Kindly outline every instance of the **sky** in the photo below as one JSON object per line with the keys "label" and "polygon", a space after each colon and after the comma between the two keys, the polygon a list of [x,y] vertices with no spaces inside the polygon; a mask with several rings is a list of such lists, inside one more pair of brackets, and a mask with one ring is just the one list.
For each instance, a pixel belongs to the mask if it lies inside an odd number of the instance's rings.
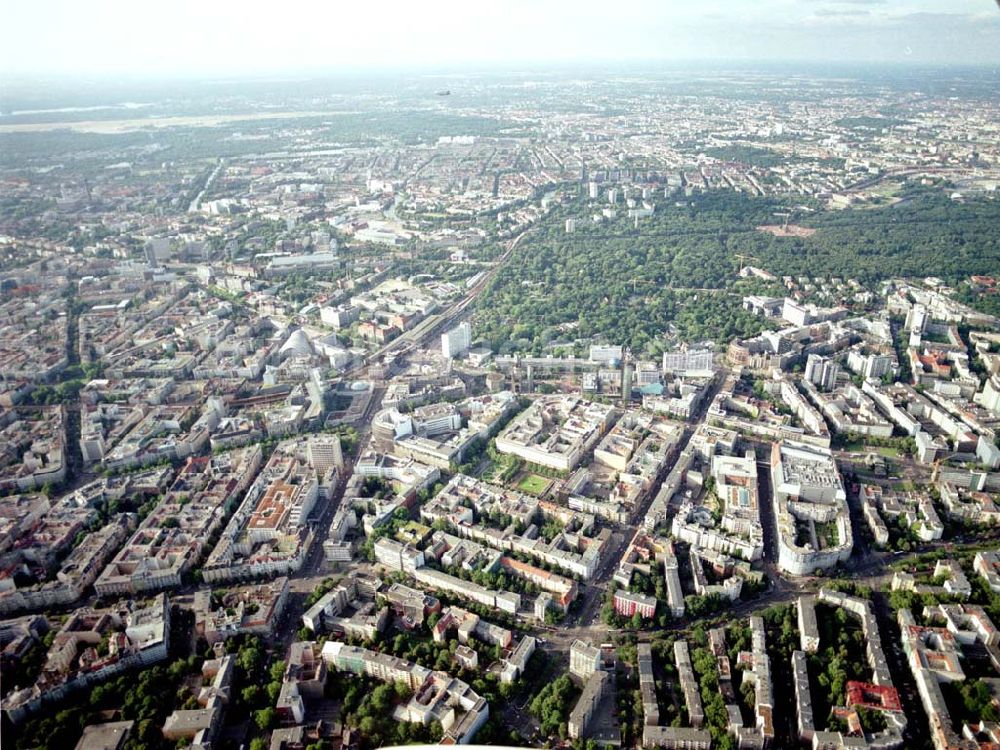
{"label": "sky", "polygon": [[458,71],[479,65],[560,64],[631,60],[710,61],[771,60],[1000,65],[1000,0],[632,0],[620,3],[607,0],[119,0],[0,0],[0,79],[36,75],[201,75],[278,73],[288,71],[356,72],[374,68],[443,68]]}

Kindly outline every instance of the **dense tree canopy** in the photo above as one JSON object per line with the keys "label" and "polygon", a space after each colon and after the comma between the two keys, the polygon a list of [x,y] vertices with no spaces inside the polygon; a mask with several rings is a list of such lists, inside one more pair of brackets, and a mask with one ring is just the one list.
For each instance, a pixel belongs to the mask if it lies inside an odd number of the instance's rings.
{"label": "dense tree canopy", "polygon": [[[737,253],[756,257],[753,263],[777,275],[855,278],[868,285],[892,276],[924,276],[932,267],[937,275],[956,281],[971,274],[993,274],[1000,265],[1000,242],[994,229],[1000,217],[1000,203],[989,198],[955,202],[940,191],[915,191],[896,205],[826,212],[816,206],[717,190],[658,205],[655,216],[640,221],[638,228],[623,217],[596,225],[591,218],[595,207],[579,200],[559,208],[519,246],[513,259],[498,274],[479,301],[475,319],[476,332],[505,352],[553,353],[574,350],[574,343],[596,337],[655,353],[664,334],[674,333],[680,340],[724,339],[758,333],[764,322],[741,309],[740,297],[756,287],[738,276]],[[789,212],[794,222],[817,230],[810,237],[777,237],[757,229],[760,225],[781,223]],[[579,230],[568,235],[564,230],[565,218],[577,218]]]}

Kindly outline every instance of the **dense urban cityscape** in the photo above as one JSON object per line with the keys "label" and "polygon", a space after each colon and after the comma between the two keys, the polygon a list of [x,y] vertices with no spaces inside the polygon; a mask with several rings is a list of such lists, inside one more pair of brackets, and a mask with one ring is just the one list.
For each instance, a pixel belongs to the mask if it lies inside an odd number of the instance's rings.
{"label": "dense urban cityscape", "polygon": [[1000,106],[995,72],[962,69],[813,71],[737,65],[731,69],[407,76],[370,82],[335,79],[70,92],[6,99],[0,125],[0,585],[3,746],[13,748],[355,750],[416,743],[595,748],[973,750],[1000,747]]}

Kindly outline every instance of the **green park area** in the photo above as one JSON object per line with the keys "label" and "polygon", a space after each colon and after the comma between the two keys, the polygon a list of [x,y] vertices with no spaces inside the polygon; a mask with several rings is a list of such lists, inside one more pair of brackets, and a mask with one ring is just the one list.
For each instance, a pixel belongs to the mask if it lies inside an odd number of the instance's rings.
{"label": "green park area", "polygon": [[[636,355],[656,356],[674,341],[713,340],[721,344],[733,338],[757,335],[769,322],[743,309],[739,301],[744,294],[784,294],[781,283],[739,277],[738,254],[756,257],[754,264],[776,275],[850,278],[873,290],[885,278],[926,275],[927,268],[956,283],[972,274],[994,274],[1000,254],[1000,241],[995,230],[1000,204],[983,198],[958,203],[939,191],[910,187],[904,202],[858,211],[824,211],[814,204],[803,211],[801,199],[759,198],[728,191],[713,191],[663,205],[639,227],[625,216],[593,225],[588,201],[566,202],[540,221],[476,302],[474,319],[475,337],[488,340],[498,353],[583,354],[593,337],[628,345]],[[802,226],[816,231],[806,236],[778,237],[756,229],[773,221],[773,215],[791,212]],[[574,219],[587,229],[567,235],[565,220]],[[981,306],[974,294],[965,301]]]}

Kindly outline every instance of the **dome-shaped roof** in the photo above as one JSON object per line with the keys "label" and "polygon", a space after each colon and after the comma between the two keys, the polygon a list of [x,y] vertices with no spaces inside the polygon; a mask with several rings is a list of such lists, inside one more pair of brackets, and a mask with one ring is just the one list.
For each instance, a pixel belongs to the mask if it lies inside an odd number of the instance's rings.
{"label": "dome-shaped roof", "polygon": [[284,358],[290,356],[307,356],[314,353],[308,337],[302,329],[296,329],[279,349],[279,357]]}

